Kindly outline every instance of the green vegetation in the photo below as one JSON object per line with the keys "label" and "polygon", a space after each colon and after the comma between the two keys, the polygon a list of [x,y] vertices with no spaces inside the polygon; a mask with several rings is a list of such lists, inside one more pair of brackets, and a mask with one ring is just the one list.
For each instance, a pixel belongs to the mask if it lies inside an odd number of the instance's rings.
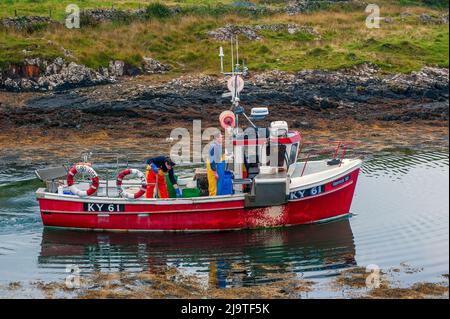
{"label": "green vegetation", "polygon": [[399,0],[400,4],[405,5],[421,5],[430,7],[435,8],[448,8],[449,6],[449,1],[447,0]]}
{"label": "green vegetation", "polygon": [[[131,10],[149,8],[151,15],[165,11],[165,7],[177,7],[179,12],[183,14],[218,15],[234,12],[245,12],[248,8],[244,5],[232,5],[239,1],[231,0],[223,0],[219,1],[213,0],[136,0],[36,0],[2,0],[0,3],[0,17],[4,17],[29,15],[51,16],[55,19],[60,20],[66,16],[65,9],[69,4],[77,4],[81,10],[96,8],[102,8],[124,10]],[[270,8],[282,8],[286,1],[280,0],[273,1],[271,4],[264,3],[268,1],[253,1],[257,7],[263,5]],[[246,0],[240,2],[245,4]]]}
{"label": "green vegetation", "polygon": [[147,18],[151,18],[164,19],[169,18],[172,14],[172,12],[169,7],[161,3],[151,3],[151,4],[147,6],[145,13]]}
{"label": "green vegetation", "polygon": [[[261,41],[250,41],[241,36],[241,56],[253,71],[276,69],[287,71],[297,71],[303,69],[337,69],[367,62],[377,64],[386,72],[408,72],[429,65],[449,67],[449,33],[447,24],[427,24],[420,22],[417,16],[423,13],[436,16],[447,12],[439,6],[443,2],[438,0],[410,1],[380,1],[383,17],[391,17],[394,21],[390,23],[381,22],[381,29],[367,29],[364,24],[367,16],[362,7],[330,7],[326,10],[320,9],[299,15],[289,16],[283,13],[267,13],[249,10],[246,5],[229,6],[236,1],[221,1],[195,0],[154,2],[131,0],[123,1],[83,0],[78,2],[81,9],[97,7],[108,8],[129,9],[146,8],[146,15],[142,19],[125,18],[103,24],[82,15],[81,29],[67,29],[60,25],[36,25],[23,30],[0,29],[0,67],[13,63],[19,63],[26,57],[41,57],[50,59],[62,55],[62,47],[70,51],[74,56],[73,60],[91,67],[107,66],[110,60],[122,60],[132,65],[140,65],[144,56],[150,56],[173,67],[172,75],[189,72],[218,73],[218,47],[222,45],[226,49],[228,44],[219,42],[208,37],[207,32],[228,24],[246,25],[267,24],[296,24],[311,26],[320,34],[320,38],[305,32],[290,34],[286,31],[260,31]],[[14,16],[14,7],[21,14],[35,14],[46,15],[51,8],[53,15],[62,19],[65,6],[73,1],[41,0],[7,0],[0,3],[0,11],[3,15]],[[266,5],[272,8],[281,8],[286,1],[270,0],[254,1],[257,8]],[[411,13],[411,17],[399,18],[402,12]],[[168,10],[173,6],[178,6],[178,10]]]}
{"label": "green vegetation", "polygon": [[18,37],[4,32],[0,32],[0,66],[4,66],[11,63],[16,64],[22,62],[24,58],[42,57],[42,58],[50,60],[62,55],[61,52],[53,45],[49,45],[47,41],[40,39]]}

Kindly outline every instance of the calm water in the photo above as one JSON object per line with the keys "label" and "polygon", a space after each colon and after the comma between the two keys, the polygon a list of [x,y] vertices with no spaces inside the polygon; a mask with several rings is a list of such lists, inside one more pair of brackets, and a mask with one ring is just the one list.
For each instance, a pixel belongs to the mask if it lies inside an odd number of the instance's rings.
{"label": "calm water", "polygon": [[[397,155],[379,156],[365,162],[359,179],[353,204],[351,210],[353,214],[351,218],[325,224],[292,227],[290,228],[220,233],[180,234],[130,234],[60,231],[44,229],[41,224],[38,207],[33,193],[40,185],[29,168],[0,168],[0,286],[16,280],[25,284],[39,280],[47,281],[62,280],[66,275],[66,265],[78,265],[84,274],[94,271],[133,271],[148,270],[163,265],[174,265],[184,272],[193,273],[220,287],[264,284],[276,274],[290,272],[299,277],[308,278],[320,284],[310,297],[332,296],[340,293],[327,288],[327,284],[342,270],[356,265],[363,266],[375,264],[383,269],[407,267],[410,271],[400,272],[396,278],[402,286],[421,281],[442,281],[441,275],[449,272],[449,158],[447,153],[434,152],[411,155]],[[0,288],[0,297],[8,296],[6,290]]]}

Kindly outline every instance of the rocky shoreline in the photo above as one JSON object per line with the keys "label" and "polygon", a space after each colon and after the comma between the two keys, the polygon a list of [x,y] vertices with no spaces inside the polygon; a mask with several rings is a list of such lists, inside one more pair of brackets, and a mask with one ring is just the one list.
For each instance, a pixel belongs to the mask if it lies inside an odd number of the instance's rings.
{"label": "rocky shoreline", "polygon": [[[156,151],[166,152],[171,146],[166,140],[173,128],[182,127],[191,131],[193,120],[201,120],[203,129],[212,126],[217,127],[219,114],[230,107],[229,97],[221,97],[226,90],[226,84],[222,78],[205,75],[192,75],[171,79],[164,75],[124,77],[111,84],[66,90],[46,92],[0,92],[0,146],[2,150],[0,165],[42,165],[76,156],[87,149],[103,152],[140,152],[143,147]],[[396,151],[409,152],[442,149],[448,149],[448,122],[449,116],[448,83],[448,69],[428,68],[408,74],[385,75],[369,64],[355,68],[338,71],[302,71],[294,74],[275,71],[249,75],[242,96],[242,103],[248,111],[255,106],[268,106],[270,111],[269,120],[286,120],[291,128],[300,130],[307,141],[356,140],[363,144],[355,150],[358,155]]]}
{"label": "rocky shoreline", "polygon": [[[52,61],[48,61],[40,58],[31,58],[25,59],[23,63],[19,65],[11,65],[4,71],[0,70],[0,89],[15,92],[26,92],[53,91],[62,90],[106,84],[116,83],[121,76],[135,76],[139,74],[160,74],[165,73],[170,70],[170,66],[163,64],[156,60],[149,57],[144,57],[141,67],[132,66],[127,64],[122,61],[110,61],[108,67],[101,67],[97,70],[72,62],[68,62],[63,57],[58,57]],[[63,48],[60,48],[69,59],[72,54]]]}
{"label": "rocky shoreline", "polygon": [[[396,121],[427,120],[448,121],[449,115],[448,85],[449,78],[448,69],[426,67],[419,71],[407,74],[385,75],[372,65],[362,65],[358,67],[339,71],[306,70],[294,74],[275,71],[251,75],[242,94],[243,104],[248,107],[261,106],[268,106],[274,117],[289,117],[290,126],[299,127],[307,125],[303,119],[310,117],[335,120],[345,118],[351,118],[358,121]],[[109,127],[120,120],[124,122],[141,122],[161,124],[202,119],[207,121],[229,107],[229,98],[221,96],[226,90],[223,79],[206,75],[190,75],[155,83],[147,77],[116,81],[113,84],[55,92],[33,94],[22,102],[20,109],[7,99],[0,100],[0,122],[3,127],[13,126],[74,128],[101,128]]]}

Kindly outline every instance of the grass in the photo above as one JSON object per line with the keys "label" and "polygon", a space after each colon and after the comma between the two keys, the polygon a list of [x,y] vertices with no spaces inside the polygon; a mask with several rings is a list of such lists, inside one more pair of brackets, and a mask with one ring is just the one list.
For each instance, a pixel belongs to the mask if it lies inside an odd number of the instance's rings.
{"label": "grass", "polygon": [[21,62],[26,58],[41,57],[45,59],[51,60],[61,55],[61,52],[53,45],[49,45],[48,42],[42,39],[30,38],[25,38],[4,32],[0,32],[0,66],[4,66],[8,64],[17,64]]}
{"label": "grass", "polygon": [[[75,61],[93,68],[107,66],[110,60],[123,60],[132,65],[139,65],[144,56],[150,56],[172,66],[172,74],[195,72],[217,73],[219,67],[218,58],[218,47],[223,45],[227,54],[228,44],[214,41],[207,36],[208,31],[229,23],[243,25],[286,23],[295,23],[314,27],[321,35],[320,41],[308,33],[289,34],[285,31],[275,32],[265,30],[260,32],[262,41],[247,41],[241,37],[241,54],[252,71],[276,69],[293,72],[304,69],[337,69],[369,62],[379,66],[386,72],[406,72],[417,70],[426,65],[448,67],[449,53],[449,36],[448,25],[429,25],[420,23],[416,18],[397,19],[392,23],[382,23],[380,29],[367,29],[364,24],[367,15],[364,10],[335,7],[294,16],[284,14],[256,15],[222,13],[216,14],[217,1],[198,0],[168,1],[169,5],[177,5],[186,10],[181,14],[168,13],[165,7],[155,2],[148,11],[150,18],[146,20],[86,25],[80,29],[67,29],[61,26],[51,26],[30,31],[0,30],[0,68],[10,63],[19,63],[26,56],[40,56],[44,58],[52,58],[62,54],[58,47],[62,46],[73,53]],[[405,11],[418,15],[422,13],[441,14],[443,10],[419,5],[417,0],[410,4],[381,1],[382,15],[396,18]],[[71,1],[41,0],[6,0],[13,4],[5,10],[11,13],[12,8],[21,6],[34,13],[44,12],[52,6],[62,8]],[[115,8],[137,8],[149,2],[129,0],[125,1],[114,1]],[[80,2],[80,7],[111,7],[112,1],[95,1],[85,0]],[[274,7],[281,6],[282,1],[265,1]],[[60,46],[47,45],[48,40]],[[200,14],[201,10],[207,10],[210,14]],[[228,4],[235,2],[226,0],[221,3]],[[0,9],[6,9],[3,1]],[[225,62],[229,64],[227,56]]]}
{"label": "grass", "polygon": [[[62,19],[66,16],[65,9],[69,4],[77,4],[81,10],[96,8],[112,8],[126,10],[145,8],[150,4],[154,4],[163,3],[168,6],[173,7],[177,7],[181,9],[185,12],[191,13],[195,12],[199,14],[212,13],[218,14],[225,13],[225,6],[229,6],[236,2],[235,0],[222,0],[218,1],[214,0],[166,0],[162,1],[154,0],[82,0],[75,1],[71,0],[2,0],[0,3],[0,18],[13,16],[16,12],[18,16],[23,15],[43,15],[47,16],[51,15],[53,19]],[[283,1],[274,1],[267,7],[278,8],[283,6]],[[264,1],[252,1],[258,5],[264,3]],[[244,6],[239,9],[245,9]]]}

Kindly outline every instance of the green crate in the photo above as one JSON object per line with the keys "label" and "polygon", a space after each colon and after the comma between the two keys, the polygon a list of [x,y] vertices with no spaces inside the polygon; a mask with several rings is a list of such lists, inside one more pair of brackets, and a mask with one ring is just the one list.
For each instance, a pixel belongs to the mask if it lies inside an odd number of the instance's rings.
{"label": "green crate", "polygon": [[[166,183],[168,191],[169,198],[176,198],[176,192],[171,182],[170,181],[168,173],[166,176]],[[178,178],[175,174],[174,176],[176,181],[178,180]]]}
{"label": "green crate", "polygon": [[197,188],[187,188],[182,190],[182,197],[185,198],[200,197],[201,195],[200,190]]}

